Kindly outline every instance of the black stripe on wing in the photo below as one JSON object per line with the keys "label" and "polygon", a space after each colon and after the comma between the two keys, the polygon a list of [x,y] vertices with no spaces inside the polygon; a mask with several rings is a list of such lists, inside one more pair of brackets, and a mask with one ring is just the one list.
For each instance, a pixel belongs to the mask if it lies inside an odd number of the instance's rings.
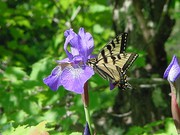
{"label": "black stripe on wing", "polygon": [[[109,72],[108,72],[104,70],[102,70],[104,69],[99,67],[95,65],[94,64],[93,68],[97,74],[98,73],[103,79],[109,80],[107,81],[114,80],[114,77],[112,73],[111,75],[111,71]],[[109,69],[105,66],[104,68],[109,71],[111,69]]]}
{"label": "black stripe on wing", "polygon": [[138,56],[138,54],[133,53],[132,52],[130,56],[122,68],[123,71],[126,72],[136,59]]}
{"label": "black stripe on wing", "polygon": [[126,48],[128,33],[123,33],[117,36],[117,37],[112,40],[104,47],[103,48],[98,55],[98,57],[96,58],[100,59],[105,57],[110,56],[121,53],[124,53]]}

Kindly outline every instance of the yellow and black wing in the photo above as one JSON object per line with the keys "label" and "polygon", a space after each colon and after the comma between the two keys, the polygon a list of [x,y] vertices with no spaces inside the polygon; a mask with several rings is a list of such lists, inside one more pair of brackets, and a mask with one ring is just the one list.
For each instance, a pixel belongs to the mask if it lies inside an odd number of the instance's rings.
{"label": "yellow and black wing", "polygon": [[105,57],[116,55],[122,53],[124,53],[126,48],[127,42],[128,33],[123,33],[121,34],[116,37],[103,47],[99,54],[98,53],[97,59],[99,60]]}
{"label": "yellow and black wing", "polygon": [[127,70],[132,64],[136,59],[138,56],[137,54],[133,53],[125,53],[125,51],[127,40],[127,33],[123,33],[112,40],[104,47],[103,48],[97,56],[98,57],[88,60],[87,64],[93,67],[94,71],[100,75],[103,78],[109,81],[114,85],[118,85],[120,88],[124,89],[127,85],[126,76],[126,72]]}
{"label": "yellow and black wing", "polygon": [[132,64],[138,56],[137,54],[133,53],[127,53],[123,54],[120,54],[121,58],[122,59],[120,59],[116,57],[113,59],[110,57],[106,57],[106,58],[105,62],[104,59],[98,60],[98,63],[96,59],[93,59],[90,61],[91,65],[96,73],[98,73],[102,78],[107,80],[111,82],[113,83],[111,84],[117,85],[122,89],[124,89],[127,85],[126,76],[126,72],[127,70]]}

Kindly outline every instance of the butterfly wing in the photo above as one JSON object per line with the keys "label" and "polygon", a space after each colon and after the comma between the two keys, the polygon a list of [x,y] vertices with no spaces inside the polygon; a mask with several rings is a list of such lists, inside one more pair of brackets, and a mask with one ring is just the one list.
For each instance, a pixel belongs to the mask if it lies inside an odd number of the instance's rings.
{"label": "butterfly wing", "polygon": [[124,73],[121,68],[117,66],[116,67],[116,68],[119,74],[119,80],[117,81],[114,80],[109,82],[112,83],[110,85],[110,87],[111,91],[114,87],[118,86],[119,89],[125,90],[126,88],[132,86],[127,82],[126,77],[125,71]]}
{"label": "butterfly wing", "polygon": [[123,72],[127,73],[126,72],[137,58],[138,56],[138,54],[132,53],[123,53],[125,54],[120,54],[119,53],[120,57],[121,58],[117,57],[114,63],[116,66],[120,67],[123,71]]}
{"label": "butterfly wing", "polygon": [[130,84],[127,83],[126,78],[126,72],[132,64],[136,59],[138,56],[137,54],[133,53],[121,53],[123,54],[119,54],[119,56],[115,55],[112,59],[112,56],[105,57],[105,59],[97,60],[97,58],[92,60],[92,62],[90,59],[90,62],[95,72],[99,74],[102,78],[107,80],[111,82],[114,86],[118,86],[121,89],[126,89],[127,87],[131,87]]}
{"label": "butterfly wing", "polygon": [[104,65],[97,66],[96,65],[94,69],[96,73],[97,73],[104,79],[108,80],[111,84],[110,90],[111,89],[112,89],[117,86],[120,87],[118,88],[123,90],[127,88],[128,87],[130,87],[130,85],[131,84],[127,83],[125,71],[124,73],[121,68],[117,66],[108,64],[104,64]]}
{"label": "butterfly wing", "polygon": [[[93,61],[95,61],[94,64],[95,65],[100,67],[104,66],[109,67],[114,67],[113,69],[117,69],[114,66],[118,66],[119,67],[125,72],[126,72],[136,59],[138,56],[138,54],[132,53],[123,53],[119,54],[110,56],[103,56],[105,57],[101,59],[97,59],[97,58]],[[93,63],[94,62],[90,63],[93,64]]]}
{"label": "butterfly wing", "polygon": [[103,48],[100,52],[97,57],[98,60],[99,58],[99,60],[105,57],[116,55],[122,53],[124,53],[126,48],[128,33],[123,33],[117,36],[117,37],[112,40],[104,47]]}
{"label": "butterfly wing", "polygon": [[119,79],[119,71],[117,70],[115,65],[100,63],[102,64],[99,63],[93,66],[95,72],[99,74],[102,78],[108,80],[109,81],[113,81],[111,80],[115,81],[118,81]]}
{"label": "butterfly wing", "polygon": [[92,66],[96,73],[98,73],[102,78],[107,80],[111,82],[114,85],[124,89],[126,86],[127,88],[126,74],[125,74],[126,72],[138,56],[137,54],[133,53],[125,53],[125,50],[127,42],[127,38],[128,34],[126,33],[122,33],[122,34],[118,36],[109,42],[100,52],[97,57],[89,60],[87,64],[91,66]]}

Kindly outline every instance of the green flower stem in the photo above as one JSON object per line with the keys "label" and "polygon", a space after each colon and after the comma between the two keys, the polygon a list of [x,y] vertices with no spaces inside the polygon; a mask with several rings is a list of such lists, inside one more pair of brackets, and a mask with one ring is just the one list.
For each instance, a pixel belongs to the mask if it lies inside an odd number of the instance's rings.
{"label": "green flower stem", "polygon": [[178,135],[180,135],[180,108],[178,102],[180,91],[180,84],[179,86],[180,82],[180,78],[179,78],[173,83],[169,81],[171,88],[171,109],[172,115],[174,122]]}
{"label": "green flower stem", "polygon": [[89,103],[88,87],[88,82],[86,82],[84,86],[84,93],[82,94],[82,98],[84,106],[85,115],[86,121],[88,123],[89,131],[90,129],[90,134],[93,135],[92,127],[91,126],[90,115],[88,107]]}
{"label": "green flower stem", "polygon": [[91,126],[90,114],[87,106],[84,105],[84,108],[86,120],[88,124],[90,132],[91,135],[93,135],[93,132]]}

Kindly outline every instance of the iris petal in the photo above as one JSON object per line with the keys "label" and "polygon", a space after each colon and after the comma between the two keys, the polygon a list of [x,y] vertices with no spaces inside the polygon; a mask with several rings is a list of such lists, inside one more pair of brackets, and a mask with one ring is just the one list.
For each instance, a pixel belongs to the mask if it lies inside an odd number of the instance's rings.
{"label": "iris petal", "polygon": [[176,56],[173,56],[173,58],[171,62],[167,68],[164,73],[164,78],[167,78],[169,81],[174,82],[180,75],[180,66],[178,62],[178,60]]}
{"label": "iris petal", "polygon": [[[77,55],[75,54],[73,53],[78,53],[78,51],[76,45],[77,44],[72,44],[73,42],[71,40],[76,37],[78,36],[76,35],[78,34],[74,33],[73,29],[69,29],[71,30],[66,30],[64,33],[64,34],[66,38],[64,45],[64,49],[69,59],[72,60],[73,59],[73,55]],[[69,43],[71,43],[73,50],[73,51],[71,54],[67,49],[67,47]]]}
{"label": "iris petal", "polygon": [[63,63],[69,63],[69,58],[66,58],[62,60],[57,60],[56,62],[60,64]]}
{"label": "iris petal", "polygon": [[93,52],[94,46],[94,42],[93,38],[91,34],[87,32],[85,37],[87,42],[88,42],[88,47],[87,52],[88,50],[88,55],[89,55]]}
{"label": "iris petal", "polygon": [[110,81],[109,87],[110,85],[110,90],[113,90],[115,87],[115,85]]}
{"label": "iris petal", "polygon": [[82,94],[84,90],[83,90],[85,82],[91,77],[94,73],[93,69],[87,66],[83,67],[85,68],[79,67],[75,67],[70,66],[66,67],[63,71],[63,72],[61,76],[61,82],[65,89],[66,89],[73,92],[80,94]]}
{"label": "iris petal", "polygon": [[53,90],[56,91],[61,84],[61,76],[60,78],[62,71],[60,66],[56,66],[52,71],[50,75],[46,78],[43,79],[43,82]]}
{"label": "iris petal", "polygon": [[83,61],[86,62],[89,56],[92,52],[94,48],[93,49],[94,43],[92,42],[94,42],[92,37],[91,34],[84,31],[84,28],[80,28],[79,31],[78,36],[79,34],[79,47],[80,55],[81,53],[84,57]]}
{"label": "iris petal", "polygon": [[84,134],[82,135],[90,135],[90,131],[89,128],[88,123],[86,123],[84,131]]}

